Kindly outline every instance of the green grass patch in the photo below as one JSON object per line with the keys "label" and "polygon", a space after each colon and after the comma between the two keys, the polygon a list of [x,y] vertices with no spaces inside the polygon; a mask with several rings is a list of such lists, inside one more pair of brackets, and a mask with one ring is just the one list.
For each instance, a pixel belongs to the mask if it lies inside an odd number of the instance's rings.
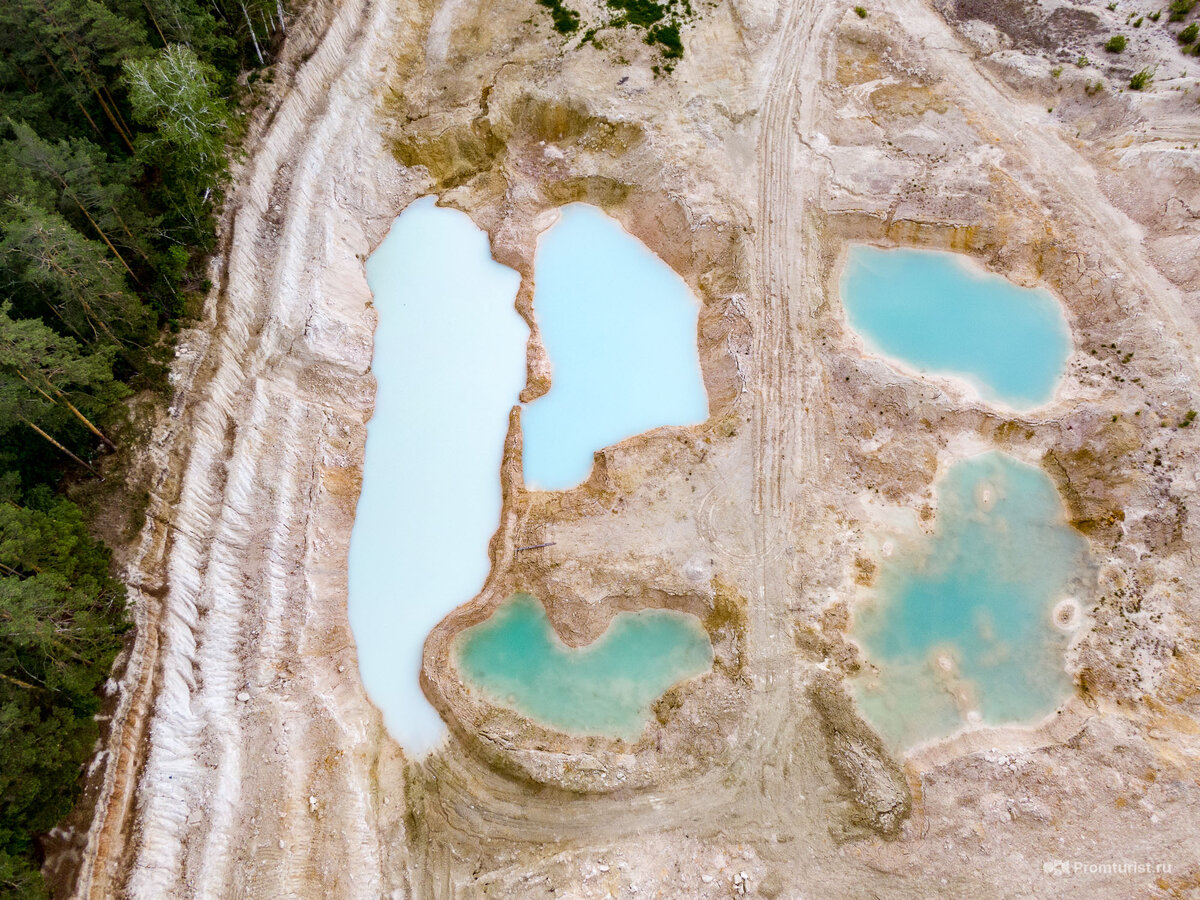
{"label": "green grass patch", "polygon": [[[666,0],[660,3],[655,0],[605,0],[606,5],[617,15],[608,23],[612,27],[624,27],[629,26],[645,29],[644,43],[658,47],[664,59],[670,61],[681,59],[685,53],[680,30],[683,20],[693,12],[690,0]],[[672,63],[661,66],[652,67],[656,75],[671,71]]]}
{"label": "green grass patch", "polygon": [[555,30],[564,35],[570,35],[578,31],[580,24],[580,14],[564,5],[561,0],[538,0],[538,4],[549,10]]}
{"label": "green grass patch", "polygon": [[1127,43],[1127,38],[1123,35],[1114,35],[1105,43],[1104,48],[1107,52],[1114,53],[1121,53],[1126,49]]}

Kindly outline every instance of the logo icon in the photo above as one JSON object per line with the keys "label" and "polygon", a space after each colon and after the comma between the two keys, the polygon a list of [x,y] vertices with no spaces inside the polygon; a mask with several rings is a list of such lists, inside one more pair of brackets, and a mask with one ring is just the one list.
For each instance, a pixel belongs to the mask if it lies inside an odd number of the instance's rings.
{"label": "logo icon", "polygon": [[1053,876],[1060,876],[1069,874],[1070,870],[1070,863],[1066,860],[1048,860],[1043,863],[1042,867],[1045,874]]}

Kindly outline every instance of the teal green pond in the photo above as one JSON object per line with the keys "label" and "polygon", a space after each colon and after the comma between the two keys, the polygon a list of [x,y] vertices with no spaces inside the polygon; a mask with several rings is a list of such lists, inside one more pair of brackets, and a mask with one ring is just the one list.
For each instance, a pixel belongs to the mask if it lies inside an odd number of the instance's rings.
{"label": "teal green pond", "polygon": [[856,678],[855,689],[861,708],[896,749],[953,733],[968,724],[1031,723],[1054,711],[1073,689],[1063,662],[1068,636],[1055,625],[1053,611],[1059,601],[1086,596],[1092,572],[1085,541],[1067,522],[1056,487],[1043,471],[998,452],[988,452],[953,464],[937,484],[938,510],[934,533],[913,538],[884,560],[870,595],[856,607],[852,633],[877,671]]}
{"label": "teal green pond", "polygon": [[1062,377],[1071,349],[1070,331],[1061,305],[1048,290],[1023,288],[987,271],[961,254],[913,249],[881,249],[865,245],[852,245],[841,279],[841,294],[849,325],[864,338],[870,350],[924,373],[956,377],[969,383],[983,399],[1023,411],[1050,402]]}
{"label": "teal green pond", "polygon": [[497,704],[511,708],[544,725],[570,733],[634,740],[640,735],[651,713],[652,704],[671,686],[709,670],[713,659],[711,643],[697,616],[661,608],[616,614],[605,633],[590,645],[573,649],[559,640],[540,601],[528,594],[516,594],[504,602],[487,620],[463,631],[456,638],[456,667],[467,682]]}

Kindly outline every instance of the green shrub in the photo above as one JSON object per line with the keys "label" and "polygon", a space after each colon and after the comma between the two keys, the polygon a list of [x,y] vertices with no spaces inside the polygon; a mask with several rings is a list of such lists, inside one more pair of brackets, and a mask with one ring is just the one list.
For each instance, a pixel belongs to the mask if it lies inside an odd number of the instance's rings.
{"label": "green shrub", "polygon": [[567,7],[559,0],[538,0],[539,4],[549,10],[555,30],[564,35],[569,35],[574,33],[579,29],[580,17],[579,13]]}
{"label": "green shrub", "polygon": [[1140,91],[1149,86],[1153,79],[1154,73],[1151,68],[1144,68],[1131,77],[1130,83],[1130,87],[1134,90]]}
{"label": "green shrub", "polygon": [[649,29],[645,38],[645,43],[652,45],[657,43],[662,47],[663,56],[668,59],[677,59],[682,58],[684,51],[678,25],[673,24],[669,25],[657,25]]}
{"label": "green shrub", "polygon": [[1172,0],[1169,6],[1169,21],[1174,22],[1183,21],[1196,5],[1197,0]]}
{"label": "green shrub", "polygon": [[1114,35],[1108,40],[1104,46],[1105,50],[1112,53],[1121,53],[1126,49],[1127,43],[1127,38],[1123,35]]}
{"label": "green shrub", "polygon": [[1200,32],[1200,24],[1193,22],[1183,29],[1178,36],[1178,40],[1184,44],[1190,44],[1195,42]]}
{"label": "green shrub", "polygon": [[855,6],[854,11],[859,18],[867,18],[868,13],[865,7],[861,6]]}

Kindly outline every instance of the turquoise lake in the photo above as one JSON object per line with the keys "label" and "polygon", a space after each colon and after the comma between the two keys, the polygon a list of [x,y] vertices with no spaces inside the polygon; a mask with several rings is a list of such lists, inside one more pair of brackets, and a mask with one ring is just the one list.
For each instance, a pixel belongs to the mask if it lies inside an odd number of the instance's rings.
{"label": "turquoise lake", "polygon": [[938,509],[934,533],[909,539],[883,562],[869,598],[856,606],[852,633],[879,674],[856,679],[856,695],[866,714],[896,748],[949,734],[978,718],[988,724],[1032,722],[1052,712],[1073,690],[1064,666],[1065,635],[1054,625],[1052,611],[1057,601],[1085,596],[1090,567],[1085,540],[1068,525],[1054,482],[1041,470],[994,451],[954,463],[937,483]]}
{"label": "turquoise lake", "polygon": [[1072,349],[1069,328],[1061,305],[1048,290],[1023,288],[985,270],[967,257],[952,253],[910,249],[886,250],[864,245],[852,245],[841,280],[841,296],[850,326],[864,338],[870,350],[925,373],[960,377],[974,387],[982,398],[1023,411],[1051,401]]}
{"label": "turquoise lake", "polygon": [[530,488],[552,490],[572,488],[587,479],[595,451],[659,426],[699,424],[708,417],[708,404],[700,369],[697,345],[698,301],[675,272],[614,220],[593,206],[574,204],[562,208],[560,220],[539,237],[535,260],[534,312],[552,368],[552,389],[523,410],[524,476]]}
{"label": "turquoise lake", "polygon": [[697,617],[668,609],[617,613],[604,634],[592,644],[573,650],[557,637],[541,603],[533,596],[518,594],[505,601],[488,620],[463,631],[456,640],[457,667],[464,679],[494,702],[509,707],[542,724],[570,733],[636,739],[644,729],[654,703],[670,686],[709,670],[713,659],[711,644]]}
{"label": "turquoise lake", "polygon": [[492,260],[487,236],[462,212],[439,208],[429,196],[409,205],[365,265],[378,316],[372,370],[378,382],[374,414],[369,422],[362,485],[349,551],[349,615],[364,684],[372,701],[381,709],[388,731],[409,753],[422,754],[441,740],[446,727],[424,697],[418,682],[423,644],[429,631],[449,612],[479,592],[489,571],[488,542],[499,524],[501,501],[499,470],[510,410],[525,382],[527,327],[513,307],[520,276]]}

